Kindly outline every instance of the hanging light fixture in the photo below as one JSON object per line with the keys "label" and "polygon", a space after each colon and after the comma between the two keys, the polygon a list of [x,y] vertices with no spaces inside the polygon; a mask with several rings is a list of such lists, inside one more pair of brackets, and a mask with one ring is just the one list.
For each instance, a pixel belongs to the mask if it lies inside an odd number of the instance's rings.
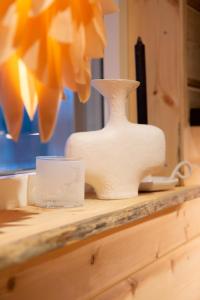
{"label": "hanging light fixture", "polygon": [[86,102],[90,94],[90,82],[91,76],[90,63],[91,59],[102,57],[106,43],[103,15],[117,10],[116,4],[111,0],[11,0],[7,0],[0,3],[0,99],[4,114],[8,130],[14,140],[18,139],[22,123],[24,106],[31,120],[32,120],[38,106],[40,135],[43,142],[48,141],[52,135],[55,126],[57,113],[62,96],[64,86],[78,93],[81,102]]}

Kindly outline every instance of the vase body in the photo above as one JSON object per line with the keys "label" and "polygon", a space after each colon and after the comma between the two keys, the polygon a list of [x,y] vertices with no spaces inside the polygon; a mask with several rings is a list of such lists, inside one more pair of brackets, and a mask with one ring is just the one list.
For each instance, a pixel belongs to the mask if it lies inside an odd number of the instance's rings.
{"label": "vase body", "polygon": [[164,132],[155,126],[134,124],[128,121],[126,114],[126,107],[127,97],[130,92],[138,87],[139,83],[131,80],[99,80],[92,80],[92,85],[107,99],[110,109],[110,118],[104,129],[88,132],[76,133],[72,134],[67,141],[65,153],[67,157],[71,157],[84,160],[86,165],[86,182],[94,188],[99,199],[117,199],[130,198],[138,195],[138,190],[140,181],[155,168],[165,164],[165,141]]}

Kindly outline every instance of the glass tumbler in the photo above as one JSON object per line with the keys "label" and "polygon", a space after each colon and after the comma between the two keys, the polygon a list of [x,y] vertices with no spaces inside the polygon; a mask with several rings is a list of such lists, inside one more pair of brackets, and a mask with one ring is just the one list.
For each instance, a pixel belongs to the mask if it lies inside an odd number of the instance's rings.
{"label": "glass tumbler", "polygon": [[44,156],[42,157],[36,157],[36,179],[35,177],[36,190],[35,205],[42,207],[52,208],[61,207],[73,207],[82,206],[84,203],[85,174],[85,169],[83,160],[78,160],[68,159],[64,157],[58,157]]}

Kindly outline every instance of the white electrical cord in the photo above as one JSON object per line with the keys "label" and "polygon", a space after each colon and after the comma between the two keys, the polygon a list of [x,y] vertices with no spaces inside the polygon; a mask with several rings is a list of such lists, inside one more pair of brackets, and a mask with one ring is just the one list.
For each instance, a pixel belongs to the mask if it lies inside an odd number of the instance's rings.
{"label": "white electrical cord", "polygon": [[[184,160],[177,164],[177,165],[172,172],[170,176],[170,178],[175,179],[173,178],[185,179],[189,178],[192,174],[192,164],[188,161]],[[186,171],[187,170],[185,174],[183,174],[179,171],[182,167],[186,167]]]}
{"label": "white electrical cord", "polygon": [[[177,165],[172,172],[170,176],[148,176],[144,178],[140,184],[139,190],[142,191],[157,191],[168,190],[173,188],[179,183],[179,179],[185,179],[189,178],[192,174],[192,165],[190,162],[186,161],[181,161],[181,162],[177,164]],[[180,171],[181,167],[182,169],[184,167],[188,168],[184,175]]]}

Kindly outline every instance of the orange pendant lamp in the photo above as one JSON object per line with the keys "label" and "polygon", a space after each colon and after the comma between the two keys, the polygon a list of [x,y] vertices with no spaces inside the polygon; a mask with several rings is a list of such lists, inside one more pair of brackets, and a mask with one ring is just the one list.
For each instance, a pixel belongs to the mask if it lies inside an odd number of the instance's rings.
{"label": "orange pendant lamp", "polygon": [[84,102],[88,100],[90,93],[90,82],[91,76],[90,63],[91,59],[102,57],[106,43],[105,31],[104,27],[103,18],[104,14],[116,11],[117,7],[113,0],[4,0],[0,2],[0,103],[3,109],[8,130],[14,140],[18,139],[22,123],[24,106],[29,116],[32,120],[38,106],[40,135],[43,142],[47,142],[52,135],[55,126],[57,113],[63,93],[63,88],[66,87],[78,93],[80,101]]}

